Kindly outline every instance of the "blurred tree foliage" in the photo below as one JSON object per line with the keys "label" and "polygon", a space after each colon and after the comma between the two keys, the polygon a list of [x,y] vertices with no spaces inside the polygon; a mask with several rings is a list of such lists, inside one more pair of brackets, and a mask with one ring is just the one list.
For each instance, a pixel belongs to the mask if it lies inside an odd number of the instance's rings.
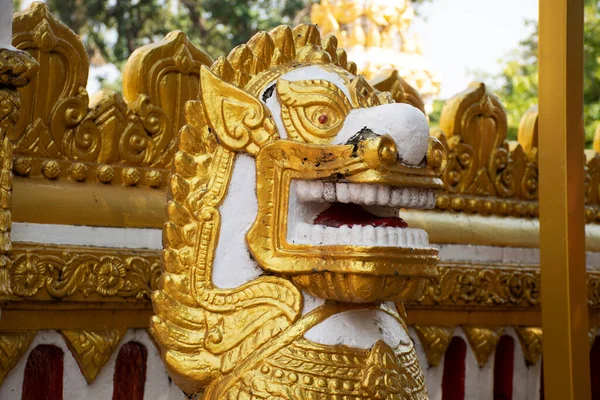
{"label": "blurred tree foliage", "polygon": [[[92,65],[115,64],[120,70],[133,51],[143,45],[159,40],[170,31],[179,29],[185,32],[196,45],[204,49],[214,58],[225,55],[236,46],[246,42],[257,31],[268,30],[282,24],[309,22],[308,16],[311,4],[319,0],[45,0],[52,13],[82,37],[89,55]],[[118,82],[100,81],[103,87],[120,88]],[[413,4],[419,5],[433,0],[413,0]],[[17,11],[20,7],[20,0],[13,0]]]}
{"label": "blurred tree foliage", "polygon": [[[195,44],[203,48],[214,58],[224,55],[234,47],[245,42],[257,31],[270,29],[282,24],[293,24],[294,20],[298,22],[308,22],[307,17],[311,4],[319,0],[45,0],[50,9],[62,21],[82,37],[93,62],[101,63],[106,62],[121,66],[135,49],[143,45],[159,39],[172,30],[179,29],[185,32]],[[432,0],[413,0],[413,4],[418,5]],[[20,0],[13,0],[15,9],[19,9]],[[305,18],[296,19],[299,14]]]}
{"label": "blurred tree foliage", "polygon": [[[519,121],[522,115],[533,105],[537,104],[538,76],[538,36],[537,21],[527,21],[534,29],[530,36],[521,42],[518,48],[503,61],[503,70],[500,75],[492,78],[496,83],[491,86],[500,97],[507,112],[509,130],[508,135],[510,139],[516,139]],[[584,105],[584,117],[586,140],[586,144],[589,148],[593,140],[595,130],[600,120],[600,3],[596,0],[585,0],[584,45]]]}
{"label": "blurred tree foliage", "polygon": [[281,24],[290,23],[299,10],[305,7],[305,0],[114,0],[47,0],[48,7],[61,20],[82,37],[93,62],[110,62],[120,67],[136,48],[161,38],[170,31],[177,29],[183,30],[195,44],[203,48],[214,58],[225,54],[234,47],[248,40],[252,34],[260,30],[267,30]]}

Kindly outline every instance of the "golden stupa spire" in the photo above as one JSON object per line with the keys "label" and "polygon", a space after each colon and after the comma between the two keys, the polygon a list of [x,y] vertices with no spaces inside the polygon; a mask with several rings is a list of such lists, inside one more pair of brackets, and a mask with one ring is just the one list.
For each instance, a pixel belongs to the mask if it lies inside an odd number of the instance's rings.
{"label": "golden stupa spire", "polygon": [[437,73],[423,56],[418,38],[408,32],[414,16],[414,11],[410,0],[321,0],[320,3],[314,4],[311,10],[311,21],[318,25],[323,35],[334,34],[339,40],[340,46],[346,49],[349,59],[357,63],[359,73],[370,79],[375,77],[383,70],[391,68],[398,70],[400,74],[408,83],[417,88],[427,104],[431,104],[434,98],[439,94],[441,82]]}

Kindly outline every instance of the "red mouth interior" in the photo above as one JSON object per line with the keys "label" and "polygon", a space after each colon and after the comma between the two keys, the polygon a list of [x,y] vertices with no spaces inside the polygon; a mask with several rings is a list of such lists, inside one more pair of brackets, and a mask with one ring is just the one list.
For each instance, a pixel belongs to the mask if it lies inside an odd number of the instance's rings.
{"label": "red mouth interior", "polygon": [[349,204],[335,202],[327,209],[319,214],[314,220],[314,224],[338,228],[345,225],[352,227],[354,225],[367,226],[386,227],[407,228],[408,224],[401,218],[397,217],[379,217],[369,212],[359,205],[348,203]]}

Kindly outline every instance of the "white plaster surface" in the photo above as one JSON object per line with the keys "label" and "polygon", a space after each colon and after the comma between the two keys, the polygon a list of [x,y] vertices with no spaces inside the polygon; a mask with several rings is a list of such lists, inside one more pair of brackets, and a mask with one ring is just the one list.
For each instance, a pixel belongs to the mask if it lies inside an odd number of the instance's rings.
{"label": "white plaster surface", "polygon": [[[478,365],[476,359],[463,331],[457,327],[454,331],[454,336],[461,337],[467,345],[465,380],[465,400],[493,400],[494,369],[495,353],[490,357],[486,365],[482,369]],[[535,366],[527,366],[517,335],[512,327],[505,327],[505,334],[513,338],[514,342],[513,387],[513,400],[539,400],[540,394],[541,360]],[[413,339],[418,358],[425,377],[425,381],[431,400],[442,400],[442,382],[444,370],[444,356],[438,366],[432,367],[428,365],[426,354],[413,328],[409,326],[409,335]]]}
{"label": "white plaster surface", "polygon": [[231,180],[225,200],[219,209],[221,216],[221,226],[215,258],[212,278],[215,285],[222,288],[234,288],[254,279],[260,275],[262,271],[251,257],[245,242],[245,235],[253,223],[258,213],[258,204],[256,196],[256,170],[254,157],[244,154],[239,154],[236,159]]}
{"label": "white plaster surface", "polygon": [[16,49],[12,45],[12,29],[13,7],[13,0],[0,0],[0,48]]}
{"label": "white plaster surface", "polygon": [[355,109],[348,114],[341,130],[333,141],[334,144],[344,144],[363,128],[369,128],[377,135],[390,135],[397,144],[398,158],[411,165],[418,165],[424,158],[427,150],[429,135],[429,126],[426,116],[418,109],[410,105],[402,103],[392,103],[369,108]]}
{"label": "white plaster surface", "polygon": [[[540,259],[540,254],[539,249],[535,248],[502,247],[492,246],[462,245],[452,244],[430,244],[430,246],[438,248],[440,261],[467,262],[524,264],[525,265],[539,265]],[[600,253],[596,252],[586,252],[586,266],[591,269],[600,268]]]}
{"label": "white plaster surface", "polygon": [[537,400],[540,398],[541,370],[541,359],[535,366],[527,366],[520,343],[515,331],[512,327],[505,327],[505,334],[513,338],[515,346],[514,347],[513,382],[513,400]]}
{"label": "white plaster surface", "polygon": [[376,310],[352,310],[336,314],[333,316],[306,332],[305,337],[311,341],[327,345],[337,345],[342,344],[362,349],[370,349],[378,340],[383,340],[394,349],[401,343],[409,343],[410,339],[398,321],[388,314],[382,311]]}
{"label": "white plaster surface", "polygon": [[103,247],[125,248],[140,249],[152,249],[157,250],[162,249],[161,235],[162,231],[158,229],[116,228],[45,224],[22,223],[12,223],[11,238],[13,242],[21,242],[40,243],[64,245],[73,245]]}
{"label": "white plaster surface", "polygon": [[413,327],[409,327],[409,336],[413,341],[420,365],[425,378],[425,383],[429,394],[430,400],[442,400],[442,393],[441,389],[443,374],[444,356],[442,356],[440,364],[435,367],[430,366],[427,360],[425,351]]}
{"label": "white plaster surface", "polygon": [[493,391],[494,373],[493,369],[494,365],[494,355],[490,356],[487,363],[484,367],[480,368],[477,362],[474,354],[463,331],[460,329],[456,329],[454,333],[454,337],[461,337],[467,345],[465,380],[465,400],[476,400],[493,399]]}
{"label": "white plaster surface", "polygon": [[71,400],[85,399],[100,400],[112,399],[113,390],[113,378],[116,361],[120,347],[131,340],[145,345],[148,353],[146,379],[144,394],[145,399],[152,400],[184,400],[185,396],[169,379],[156,348],[145,330],[129,330],[121,341],[119,345],[91,385],[87,383],[78,366],[61,335],[55,331],[41,331],[37,334],[28,351],[6,377],[4,383],[0,388],[0,399],[13,400],[21,399],[23,378],[24,371],[29,354],[38,344],[52,344],[62,349],[64,353],[63,398]]}

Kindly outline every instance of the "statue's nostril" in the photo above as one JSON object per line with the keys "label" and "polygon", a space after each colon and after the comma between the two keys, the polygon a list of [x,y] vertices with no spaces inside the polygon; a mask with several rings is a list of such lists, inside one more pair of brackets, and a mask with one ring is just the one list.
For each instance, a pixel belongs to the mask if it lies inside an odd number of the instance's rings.
{"label": "statue's nostril", "polygon": [[355,145],[364,140],[371,138],[375,138],[380,136],[365,126],[364,128],[363,128],[349,139],[346,143],[346,144]]}
{"label": "statue's nostril", "polygon": [[381,161],[388,165],[394,165],[398,160],[398,153],[395,141],[388,135],[383,135],[381,139],[379,146],[379,156]]}

